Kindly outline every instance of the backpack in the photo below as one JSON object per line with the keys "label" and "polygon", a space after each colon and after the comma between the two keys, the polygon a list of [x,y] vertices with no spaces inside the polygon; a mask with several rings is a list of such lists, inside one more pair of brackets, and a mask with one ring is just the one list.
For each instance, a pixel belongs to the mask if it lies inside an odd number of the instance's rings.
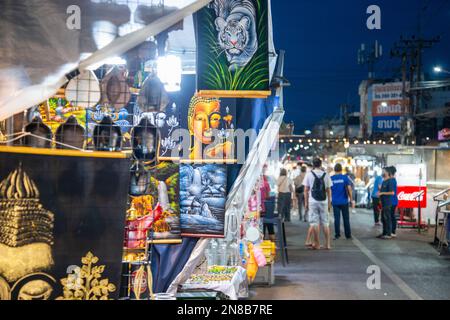
{"label": "backpack", "polygon": [[311,172],[315,179],[312,187],[311,194],[313,198],[317,201],[325,201],[326,199],[326,192],[325,183],[324,179],[326,175],[326,173],[325,173],[319,178],[312,170]]}

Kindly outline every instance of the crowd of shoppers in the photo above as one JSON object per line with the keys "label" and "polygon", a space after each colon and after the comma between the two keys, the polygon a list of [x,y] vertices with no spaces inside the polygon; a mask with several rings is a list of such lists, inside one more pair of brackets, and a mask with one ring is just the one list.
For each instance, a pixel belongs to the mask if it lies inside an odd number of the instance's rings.
{"label": "crowd of shoppers", "polygon": [[[330,215],[333,211],[334,221],[334,241],[339,240],[341,236],[341,220],[343,227],[345,239],[352,239],[351,220],[350,208],[355,208],[355,177],[350,168],[345,168],[339,163],[334,166],[334,174],[329,173],[323,168],[321,159],[317,158],[312,161],[312,166],[304,163],[298,163],[296,169],[289,173],[284,167],[280,171],[280,175],[276,183],[278,193],[277,210],[280,216],[287,222],[291,222],[291,211],[294,203],[297,207],[300,221],[309,222],[309,227],[305,244],[310,249],[317,250],[322,248],[330,250],[331,246]],[[375,226],[383,225],[383,232],[377,237],[383,239],[391,239],[396,237],[397,222],[396,213],[398,203],[397,192],[396,167],[385,167],[381,176],[376,171],[371,182],[372,190],[370,194],[373,204],[373,214]],[[320,231],[324,232],[325,244],[321,247],[320,240]]]}

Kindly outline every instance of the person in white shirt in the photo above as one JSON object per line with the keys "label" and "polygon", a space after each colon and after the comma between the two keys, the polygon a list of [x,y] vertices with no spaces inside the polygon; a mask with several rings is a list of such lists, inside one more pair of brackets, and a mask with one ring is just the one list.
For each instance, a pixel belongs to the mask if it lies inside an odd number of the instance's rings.
{"label": "person in white shirt", "polygon": [[278,214],[286,220],[284,221],[290,222],[290,215],[292,198],[294,189],[292,180],[288,176],[286,169],[282,168],[280,172],[280,176],[277,181],[278,197]]}
{"label": "person in white shirt", "polygon": [[[317,158],[313,160],[313,170],[306,175],[303,184],[305,187],[304,198],[305,196],[305,210],[309,212],[309,217],[310,229],[307,234],[312,233],[314,241],[310,248],[317,250],[320,249],[320,244],[319,229],[321,225],[325,235],[326,244],[325,248],[329,250],[331,249],[331,240],[329,226],[329,214],[331,211],[332,206],[331,201],[331,190],[332,182],[329,174],[322,170],[322,163],[321,159]],[[309,245],[309,237],[308,235],[306,244]]]}

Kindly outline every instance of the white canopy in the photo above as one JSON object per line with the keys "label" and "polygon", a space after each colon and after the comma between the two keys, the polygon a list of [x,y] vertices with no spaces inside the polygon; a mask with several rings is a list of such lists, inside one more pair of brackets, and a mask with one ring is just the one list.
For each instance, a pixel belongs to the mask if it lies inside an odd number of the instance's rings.
{"label": "white canopy", "polygon": [[[121,55],[149,38],[158,34],[176,24],[208,4],[211,0],[166,0],[164,8],[154,4],[160,1],[142,0],[77,0],[4,0],[0,12],[0,29],[5,30],[0,35],[0,103],[0,121],[44,101],[56,93],[58,89],[67,82],[66,74],[77,69],[81,71],[108,58]],[[69,10],[75,3],[81,11],[81,29],[70,30],[67,26],[68,19],[74,11]],[[108,25],[112,26],[108,31],[110,36],[112,29],[115,33],[112,38],[119,36],[105,46],[99,35],[106,32],[98,27]],[[82,54],[93,48],[95,52],[82,61]],[[149,21],[146,26],[141,23]]]}

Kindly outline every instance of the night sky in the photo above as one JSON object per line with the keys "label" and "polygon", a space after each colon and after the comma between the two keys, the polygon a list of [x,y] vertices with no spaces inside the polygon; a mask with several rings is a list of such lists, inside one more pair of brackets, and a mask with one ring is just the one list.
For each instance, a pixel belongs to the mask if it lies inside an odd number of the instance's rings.
{"label": "night sky", "polygon": [[[357,51],[362,43],[371,44],[378,40],[383,46],[383,57],[375,67],[376,77],[387,78],[395,76],[400,66],[400,58],[391,59],[389,53],[394,43],[401,35],[405,37],[418,34],[418,21],[420,16],[422,35],[428,39],[440,35],[442,40],[431,49],[426,49],[424,53],[424,69],[433,80],[441,77],[433,73],[433,65],[439,65],[448,70],[450,69],[450,0],[323,0],[319,1],[309,0],[272,0],[275,48],[286,50],[285,76],[292,83],[292,87],[286,89],[284,106],[287,112],[286,121],[295,121],[297,134],[325,117],[331,118],[339,114],[339,105],[345,103],[354,105],[359,112],[358,84],[367,77],[367,67],[357,65]],[[381,7],[382,30],[368,30],[366,26],[367,17],[366,8],[373,3]]]}

